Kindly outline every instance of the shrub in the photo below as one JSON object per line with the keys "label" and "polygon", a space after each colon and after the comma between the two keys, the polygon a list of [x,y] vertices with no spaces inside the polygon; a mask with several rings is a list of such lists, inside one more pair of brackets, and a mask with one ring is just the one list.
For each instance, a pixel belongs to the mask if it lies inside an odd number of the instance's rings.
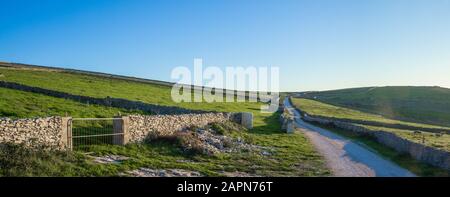
{"label": "shrub", "polygon": [[164,136],[158,136],[158,137],[151,140],[152,141],[165,142],[176,146],[182,149],[183,152],[190,155],[202,154],[205,153],[203,142],[198,138],[194,132],[190,131],[182,131],[176,133],[172,135]]}
{"label": "shrub", "polygon": [[203,143],[196,135],[194,132],[179,132],[174,135],[176,135],[177,143],[183,150],[185,153],[193,155],[206,153]]}
{"label": "shrub", "polygon": [[224,135],[227,133],[227,130],[221,126],[223,125],[218,123],[214,123],[210,125],[212,126],[211,127],[217,134]]}
{"label": "shrub", "polygon": [[227,122],[219,123],[213,123],[209,126],[218,134],[219,134],[223,135],[228,134],[231,132],[237,132],[246,131],[247,129],[242,126],[234,122],[228,121]]}

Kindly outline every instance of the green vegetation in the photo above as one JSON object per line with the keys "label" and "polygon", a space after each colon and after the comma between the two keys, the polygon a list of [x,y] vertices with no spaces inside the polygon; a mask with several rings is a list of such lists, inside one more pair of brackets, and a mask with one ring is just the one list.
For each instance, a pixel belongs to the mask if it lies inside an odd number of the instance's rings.
{"label": "green vegetation", "polygon": [[71,176],[84,173],[84,167],[88,164],[83,155],[76,152],[59,152],[41,151],[37,151],[25,148],[19,145],[11,144],[0,144],[0,176]]}
{"label": "green vegetation", "polygon": [[414,142],[423,144],[427,146],[433,147],[439,149],[445,150],[450,152],[450,135],[446,134],[438,134],[427,132],[422,132],[418,133],[413,131],[401,129],[388,128],[384,127],[379,127],[364,125],[357,124],[357,125],[362,126],[374,131],[381,130],[391,132],[396,134],[396,135]]}
{"label": "green vegetation", "polygon": [[94,117],[98,118],[107,117],[112,117],[120,112],[122,114],[126,114],[137,113],[146,114],[145,112],[137,110],[127,110],[119,108],[106,107],[102,106],[85,104],[60,98],[56,98],[35,93],[24,92],[5,88],[0,88],[0,117],[21,118],[56,116],[63,116],[67,115],[75,117]]}
{"label": "green vegetation", "polygon": [[20,69],[4,68],[0,67],[0,72],[5,76],[1,80],[37,87],[79,95],[101,98],[111,97],[139,101],[146,103],[170,106],[175,106],[192,109],[223,111],[241,111],[244,109],[249,109],[254,111],[259,110],[261,103],[254,103],[246,102],[237,104],[224,102],[219,103],[189,102],[176,103],[171,98],[171,87],[160,85],[151,84],[104,77],[85,75],[67,72],[24,69]]}
{"label": "green vegetation", "polygon": [[355,120],[368,121],[384,123],[405,125],[424,128],[441,128],[450,129],[450,128],[440,126],[425,124],[416,123],[403,121],[395,120],[383,117],[384,116],[364,112],[343,107],[336,106],[318,101],[309,99],[297,98],[292,99],[293,104],[301,109],[311,115],[328,117],[335,118]]}
{"label": "green vegetation", "polygon": [[[89,147],[88,151],[98,155],[115,154],[132,158],[119,164],[95,164],[86,157],[83,152],[64,153],[26,152],[18,155],[13,166],[18,166],[1,172],[3,176],[116,176],[121,172],[141,167],[156,168],[178,168],[198,171],[205,175],[220,176],[222,171],[231,172],[238,171],[265,176],[325,176],[330,174],[323,164],[323,160],[315,151],[313,147],[302,134],[286,134],[281,131],[278,119],[279,114],[260,113],[261,103],[177,103],[173,102],[170,96],[171,87],[144,83],[64,72],[23,69],[0,68],[0,72],[3,76],[2,80],[74,94],[101,98],[108,97],[120,98],[139,101],[147,103],[181,107],[193,109],[235,112],[245,111],[254,113],[254,128],[246,132],[231,132],[224,127],[222,132],[233,137],[242,139],[252,144],[273,148],[273,154],[269,156],[252,153],[225,153],[214,156],[200,155],[191,156],[186,154],[178,147],[172,144],[164,142],[157,142],[145,144],[132,144],[125,146],[102,145]],[[145,113],[138,111],[128,111],[120,109],[78,103],[74,101],[50,97],[32,93],[0,88],[0,116],[5,116],[19,118],[54,115],[64,116],[67,112],[71,117],[112,117],[120,111],[122,114],[131,113]],[[0,160],[9,160],[8,154],[4,154]],[[181,160],[191,160],[196,162],[178,162]]]}
{"label": "green vegetation", "polygon": [[[303,111],[311,115],[315,115],[319,116],[337,118],[355,120],[367,120],[376,122],[401,124],[415,126],[419,127],[436,128],[436,126],[430,125],[412,123],[388,119],[381,116],[372,114],[350,109],[335,106],[323,103],[313,100],[301,98],[291,98],[294,105]],[[446,134],[437,134],[426,132],[415,133],[414,131],[399,129],[390,128],[358,124],[356,125],[362,126],[375,131],[380,130],[386,131],[394,133],[403,138],[416,142],[425,144],[425,145],[448,151],[450,151],[450,135]]]}
{"label": "green vegetation", "polygon": [[308,93],[302,96],[308,98],[314,98],[317,100],[334,105],[382,115],[392,119],[405,120],[445,126],[450,126],[450,89],[438,87],[403,87],[376,87],[358,88]]}

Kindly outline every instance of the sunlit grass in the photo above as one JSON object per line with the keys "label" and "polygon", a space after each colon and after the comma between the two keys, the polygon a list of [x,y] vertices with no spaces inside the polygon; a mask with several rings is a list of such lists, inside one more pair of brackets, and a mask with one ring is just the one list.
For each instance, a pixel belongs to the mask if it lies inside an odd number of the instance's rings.
{"label": "sunlit grass", "polygon": [[[222,176],[222,171],[231,172],[237,171],[264,176],[325,176],[330,175],[324,164],[323,158],[316,152],[311,144],[301,133],[287,134],[281,131],[278,113],[261,113],[260,108],[262,104],[253,102],[231,103],[218,102],[210,103],[200,102],[186,103],[175,103],[170,96],[171,87],[114,79],[62,72],[13,69],[0,68],[2,80],[79,95],[103,98],[107,97],[120,98],[154,104],[184,107],[182,108],[231,112],[252,112],[254,116],[254,128],[248,131],[227,133],[235,138],[240,138],[249,143],[274,149],[270,156],[265,156],[258,153],[247,152],[230,154],[224,153],[214,156],[197,155],[193,157],[185,154],[175,146],[166,143],[132,144],[125,146],[102,145],[89,147],[87,151],[91,151],[97,154],[117,154],[133,158],[120,164],[95,164],[82,154],[86,151],[72,153],[68,159],[57,154],[47,157],[46,154],[34,153],[25,155],[18,160],[25,162],[23,167],[21,163],[18,168],[3,173],[4,176],[116,176],[122,172],[142,167],[153,168],[178,168],[198,171],[207,176]],[[62,116],[68,115],[74,117],[114,117],[119,111],[123,114],[134,113],[149,113],[137,110],[133,111],[85,104],[74,101],[32,93],[0,88],[0,116],[23,118],[29,117],[57,115]],[[183,163],[178,160],[191,160],[196,161],[191,163]],[[22,170],[26,166],[26,173]]]}

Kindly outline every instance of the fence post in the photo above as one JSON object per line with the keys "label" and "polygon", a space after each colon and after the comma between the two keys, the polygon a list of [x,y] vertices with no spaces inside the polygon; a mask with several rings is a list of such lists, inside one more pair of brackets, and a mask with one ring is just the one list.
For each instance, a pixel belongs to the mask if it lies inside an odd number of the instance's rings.
{"label": "fence post", "polygon": [[289,118],[287,121],[286,130],[287,133],[294,133],[295,129],[295,124],[294,120]]}
{"label": "fence post", "polygon": [[241,115],[241,126],[242,124],[245,128],[249,129],[252,129],[253,127],[253,114],[248,112],[242,112]]}

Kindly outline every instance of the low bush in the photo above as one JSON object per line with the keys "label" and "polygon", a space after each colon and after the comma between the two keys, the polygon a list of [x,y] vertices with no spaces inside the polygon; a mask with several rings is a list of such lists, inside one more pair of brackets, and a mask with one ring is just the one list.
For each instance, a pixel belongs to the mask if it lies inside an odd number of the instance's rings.
{"label": "low bush", "polygon": [[175,134],[177,141],[177,145],[181,147],[185,153],[192,155],[200,154],[204,154],[206,153],[205,148],[203,143],[196,135],[196,133],[192,132],[188,131],[190,132],[179,132]]}
{"label": "low bush", "polygon": [[32,149],[24,147],[25,146],[9,143],[2,143],[0,146],[0,176],[52,176],[69,175],[73,172],[76,172],[71,164],[79,163],[83,161],[75,153],[67,152],[52,151],[41,149]]}
{"label": "low bush", "polygon": [[181,131],[169,136],[160,136],[153,139],[152,139],[150,143],[153,142],[163,142],[171,144],[176,146],[181,149],[185,153],[191,155],[201,154],[205,153],[203,145],[203,142],[198,138],[194,132],[188,130],[186,131]]}
{"label": "low bush", "polygon": [[227,133],[226,128],[225,130],[222,126],[222,124],[214,123],[210,125],[212,126],[211,127],[217,134],[224,135]]}

